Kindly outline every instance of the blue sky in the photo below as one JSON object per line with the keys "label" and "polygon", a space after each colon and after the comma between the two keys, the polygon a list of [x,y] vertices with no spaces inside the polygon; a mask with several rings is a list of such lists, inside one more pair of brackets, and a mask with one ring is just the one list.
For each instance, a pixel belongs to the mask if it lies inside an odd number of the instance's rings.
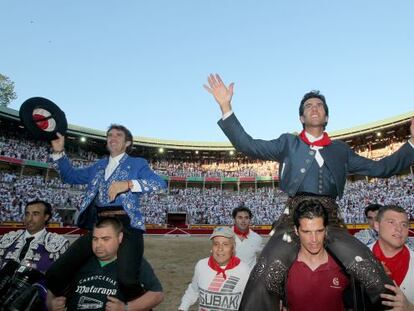
{"label": "blue sky", "polygon": [[11,104],[11,108],[18,109],[24,100],[33,96],[47,97],[57,103],[66,114],[69,123],[104,130],[112,122],[121,123],[130,128],[134,135],[166,139],[206,141],[227,141],[216,124],[220,114],[218,106],[202,86],[210,72],[220,73],[226,83],[235,82],[233,108],[249,133],[255,137],[270,139],[284,132],[300,130],[298,118],[298,104],[303,94],[312,89],[318,89],[326,96],[330,111],[329,132],[368,123],[414,110],[414,1],[331,1],[223,0],[79,1],[28,1],[6,0],[0,6],[0,25],[1,39],[0,72],[14,81],[18,99]]}

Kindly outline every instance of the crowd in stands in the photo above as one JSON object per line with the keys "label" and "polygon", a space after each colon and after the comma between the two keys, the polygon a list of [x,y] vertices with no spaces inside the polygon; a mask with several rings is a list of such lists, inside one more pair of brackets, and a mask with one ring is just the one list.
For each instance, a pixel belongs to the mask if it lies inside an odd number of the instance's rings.
{"label": "crowd in stands", "polygon": [[[287,196],[277,188],[267,186],[258,188],[245,188],[237,191],[215,188],[190,187],[186,189],[171,188],[166,192],[142,197],[143,212],[148,224],[165,224],[167,220],[167,213],[186,212],[188,224],[232,224],[231,210],[242,204],[250,208],[255,216],[251,222],[256,225],[270,224],[281,215],[284,209]],[[23,216],[22,210],[26,202],[36,199],[42,199],[50,201],[56,209],[78,208],[83,190],[79,186],[73,187],[63,184],[59,178],[50,179],[46,181],[44,177],[38,176],[18,176],[14,174],[2,172],[0,176],[0,206],[1,210],[0,221],[21,221]],[[408,176],[383,179],[361,180],[347,183],[343,198],[338,202],[345,222],[352,224],[365,222],[364,207],[370,203],[391,204],[397,204],[405,208],[414,220],[414,199],[413,178]],[[62,222],[59,213],[55,213],[53,221]]]}
{"label": "crowd in stands", "polygon": [[[181,212],[186,213],[189,224],[228,224],[232,223],[230,211],[241,204],[250,208],[255,216],[252,224],[270,224],[279,217],[283,210],[287,196],[272,185],[256,189],[250,188],[237,191],[221,189],[219,184],[214,188],[203,188],[199,185],[188,189],[170,188],[167,192],[143,197],[142,201],[147,223],[166,224],[167,212]],[[28,200],[43,199],[49,201],[57,208],[78,208],[83,188],[78,186],[74,187],[63,184],[59,178],[46,178],[42,176],[18,176],[12,173],[0,172],[0,206],[1,210],[0,221],[18,221],[22,219],[22,208]],[[412,218],[414,218],[414,197],[413,180],[411,176],[386,178],[348,182],[343,198],[338,202],[345,222],[350,223],[365,223],[364,208],[368,203],[392,204],[398,204],[407,209]],[[249,161],[244,159],[238,160],[217,162],[209,160],[204,160],[200,162],[158,160],[151,162],[152,168],[161,175],[188,177],[238,177],[273,176],[277,175],[278,163],[269,161]],[[1,135],[0,140],[0,155],[25,160],[48,162],[50,148],[48,144],[10,135]],[[98,158],[97,154],[79,148],[78,153],[69,155],[74,161],[75,166],[84,166],[94,162]],[[379,158],[388,155],[401,146],[401,141],[395,141],[382,149],[371,151],[367,148],[358,152],[362,155]],[[55,212],[54,221],[61,221],[59,214]]]}
{"label": "crowd in stands", "polygon": [[[165,160],[158,160],[150,161],[150,165],[157,173],[168,176],[191,177],[254,177],[259,176],[263,177],[278,176],[278,163],[271,161],[248,160],[245,158],[237,160],[224,160],[220,161],[208,160],[193,161]],[[44,162],[48,162],[50,151],[50,146],[45,142],[35,141],[8,133],[7,135],[0,135],[0,156],[5,156],[18,159]],[[383,148],[373,150],[368,146],[363,147],[356,150],[358,154],[370,158],[379,159],[390,154],[399,148],[404,143],[399,140],[393,140]],[[90,165],[100,157],[96,153],[78,148],[76,153],[68,152],[74,166],[79,167]]]}
{"label": "crowd in stands", "polygon": [[261,176],[266,177],[278,175],[278,166],[277,162],[269,161],[224,161],[220,162],[214,161],[205,161],[202,163],[196,162],[178,161],[176,160],[172,161],[162,160],[160,161],[153,161],[151,164],[152,168],[158,173],[164,175],[171,176],[190,177],[188,176],[201,177],[252,177]]}
{"label": "crowd in stands", "polygon": [[41,142],[28,140],[26,139],[0,136],[0,156],[4,156],[19,159],[26,160],[30,160],[42,162],[47,162],[49,149],[45,143]]}
{"label": "crowd in stands", "polygon": [[143,211],[147,223],[165,223],[168,212],[174,213],[179,212],[187,213],[187,219],[190,224],[230,224],[234,221],[231,216],[231,211],[236,207],[242,204],[250,208],[255,216],[251,223],[256,224],[270,224],[279,217],[287,198],[281,191],[268,187],[256,189],[244,189],[239,192],[235,191],[223,190],[216,188],[203,189],[199,188],[175,189],[170,189],[169,193],[160,195],[153,195],[144,197],[142,201]]}
{"label": "crowd in stands", "polygon": [[338,203],[341,209],[344,220],[347,223],[361,223],[365,222],[364,209],[369,203],[376,203],[384,205],[391,204],[396,204],[406,209],[411,218],[414,219],[414,199],[413,176],[396,176],[386,179],[373,179],[368,182],[366,180],[362,180],[353,182],[348,182],[345,188],[345,192],[343,197]]}
{"label": "crowd in stands", "polygon": [[[46,181],[42,176],[26,176],[18,177],[17,175],[3,172],[0,172],[0,221],[21,221],[24,215],[23,211],[26,203],[35,200],[45,200],[51,203],[53,207],[65,208],[69,208],[78,206],[80,202],[80,192],[62,183],[59,178],[50,179]],[[51,222],[63,222],[59,213],[54,213]]]}
{"label": "crowd in stands", "polygon": [[393,140],[388,139],[382,142],[386,145],[385,147],[381,148],[377,148],[373,149],[371,145],[369,144],[365,146],[358,148],[358,150],[354,150],[361,156],[373,159],[378,160],[386,156],[390,155],[401,147],[405,142],[405,140],[398,139],[394,138]]}
{"label": "crowd in stands", "polygon": [[[27,139],[14,137],[9,135],[5,136],[0,136],[0,156],[10,157],[21,160],[28,160],[40,162],[48,162],[50,153],[50,147],[47,143],[39,141],[34,141]],[[95,161],[98,157],[98,155],[92,152],[88,152],[81,149],[75,154],[70,153],[73,160],[73,165],[77,167],[87,166]]]}

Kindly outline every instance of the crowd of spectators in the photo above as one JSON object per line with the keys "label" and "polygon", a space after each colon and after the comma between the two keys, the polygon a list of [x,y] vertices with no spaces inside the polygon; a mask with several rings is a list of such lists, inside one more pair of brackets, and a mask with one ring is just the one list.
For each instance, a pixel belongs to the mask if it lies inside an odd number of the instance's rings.
{"label": "crowd of spectators", "polygon": [[[15,174],[0,172],[0,221],[22,221],[24,214],[24,208],[27,202],[35,200],[44,200],[50,202],[55,209],[62,208],[70,208],[78,206],[80,202],[81,193],[81,189],[72,188],[62,183],[59,178],[50,179],[46,181],[43,176],[23,176],[19,177]],[[58,212],[54,212],[51,222],[62,222],[62,218]]]}
{"label": "crowd of spectators", "polygon": [[401,147],[405,142],[400,139],[395,138],[391,140],[390,139],[386,139],[380,142],[385,145],[384,147],[380,148],[372,148],[372,144],[368,144],[359,148],[355,151],[361,156],[373,159],[378,160],[386,156],[390,155]]}
{"label": "crowd of spectators", "polygon": [[193,177],[254,177],[259,176],[266,177],[278,175],[278,163],[271,161],[249,161],[245,160],[235,161],[209,161],[197,162],[179,161],[175,160],[171,161],[164,160],[152,161],[151,166],[157,173],[168,176]]}
{"label": "crowd of spectators", "polygon": [[[272,185],[256,188],[242,188],[237,191],[220,188],[220,183],[215,188],[203,187],[203,183],[185,189],[171,188],[166,192],[143,197],[142,204],[147,223],[166,224],[168,212],[179,212],[186,213],[189,224],[232,224],[230,211],[241,204],[251,209],[254,215],[253,224],[270,224],[282,214],[287,196]],[[42,176],[20,176],[10,173],[0,172],[0,206],[1,210],[0,221],[20,221],[22,217],[22,208],[29,200],[42,199],[49,201],[58,209],[73,208],[77,209],[83,191],[83,187],[66,185],[58,178],[46,178]],[[338,202],[345,223],[365,223],[364,208],[368,203],[399,204],[405,208],[414,219],[414,193],[412,176],[402,176],[385,179],[366,179],[347,183],[343,198]],[[270,161],[252,161],[241,159],[239,160],[223,160],[219,162],[210,160],[197,161],[159,160],[150,162],[152,168],[160,174],[171,176],[192,177],[242,177],[273,176],[277,175],[278,163]],[[1,135],[0,140],[0,155],[25,160],[48,162],[50,149],[48,144],[10,135]],[[77,154],[70,154],[75,166],[85,166],[95,161],[99,157],[95,153],[78,148]],[[384,148],[373,151],[368,148],[359,150],[360,155],[380,158],[393,152],[401,145],[401,141],[394,141]],[[61,221],[60,215],[56,212],[53,221]]]}
{"label": "crowd of spectators", "polygon": [[142,201],[143,210],[147,223],[166,223],[167,213],[175,213],[179,212],[186,213],[189,224],[231,224],[233,220],[230,212],[236,207],[242,204],[250,208],[255,216],[252,221],[253,224],[270,224],[280,216],[282,210],[287,197],[279,190],[268,187],[263,187],[256,190],[251,188],[238,191],[224,190],[217,188],[210,188],[206,189],[198,188],[176,189],[170,189],[169,193],[158,195],[145,196]]}
{"label": "crowd of spectators", "polygon": [[[21,160],[28,160],[40,162],[48,162],[50,154],[50,147],[47,143],[40,141],[33,141],[28,139],[22,138],[14,137],[10,135],[4,136],[0,135],[0,156],[4,156]],[[77,153],[69,153],[73,159],[73,165],[76,167],[80,167],[89,165],[98,159],[98,155],[92,152],[86,151],[79,149]]]}
{"label": "crowd of spectators", "polygon": [[[214,161],[216,160],[185,161],[175,160],[156,160],[150,161],[150,165],[157,173],[168,176],[189,177],[260,177],[278,176],[278,163],[273,161],[269,161],[249,160],[245,158],[242,159]],[[26,138],[7,133],[7,135],[0,135],[0,156],[5,156],[18,159],[43,162],[47,162],[49,158],[50,148],[49,144],[45,142],[34,141]],[[356,150],[358,154],[368,158],[379,159],[392,153],[404,143],[397,139],[389,141],[384,148],[373,149],[368,145],[360,148]],[[89,165],[100,157],[95,153],[90,151],[86,151],[79,147],[75,152],[68,152],[71,159],[75,167],[80,167]]]}
{"label": "crowd of spectators", "polygon": [[[284,209],[287,196],[277,188],[267,186],[256,188],[243,188],[239,191],[218,188],[214,187],[208,188],[197,187],[179,188],[171,188],[166,192],[143,196],[142,201],[143,212],[146,218],[146,222],[152,224],[166,224],[168,213],[185,213],[189,224],[232,224],[231,213],[232,209],[242,204],[251,209],[254,215],[252,223],[257,225],[270,224],[281,215]],[[50,201],[57,210],[71,208],[78,208],[84,188],[70,186],[62,183],[59,178],[46,179],[41,176],[18,176],[14,174],[2,172],[0,176],[0,206],[1,210],[0,221],[21,221],[23,216],[22,209],[28,201],[39,199]],[[343,198],[338,201],[344,221],[350,224],[365,223],[364,209],[369,203],[389,204],[397,204],[405,208],[414,220],[414,193],[412,176],[401,176],[384,179],[361,180],[347,183]],[[53,221],[62,222],[59,213],[55,213]]]}
{"label": "crowd of spectators", "polygon": [[42,162],[47,162],[48,156],[48,147],[43,142],[31,141],[26,139],[1,136],[0,137],[0,156],[4,156],[19,159],[26,160],[30,160]]}
{"label": "crowd of spectators", "polygon": [[361,180],[347,183],[345,189],[344,196],[338,203],[341,208],[342,215],[346,223],[361,223],[365,222],[364,209],[369,203],[376,203],[384,205],[391,204],[396,204],[406,209],[411,218],[414,219],[414,191],[413,184],[414,180],[412,175],[408,175],[406,176],[396,176],[385,179],[373,179],[368,182],[367,180]]}

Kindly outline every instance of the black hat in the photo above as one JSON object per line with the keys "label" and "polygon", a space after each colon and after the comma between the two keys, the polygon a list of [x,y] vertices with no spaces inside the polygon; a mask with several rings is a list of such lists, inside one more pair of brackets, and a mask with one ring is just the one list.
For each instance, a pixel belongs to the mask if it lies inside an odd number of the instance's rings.
{"label": "black hat", "polygon": [[56,134],[58,132],[63,135],[64,135],[67,129],[67,122],[65,114],[56,104],[46,98],[38,97],[33,97],[26,100],[20,107],[19,114],[21,121],[26,129],[37,139],[46,141],[50,141],[58,138]]}

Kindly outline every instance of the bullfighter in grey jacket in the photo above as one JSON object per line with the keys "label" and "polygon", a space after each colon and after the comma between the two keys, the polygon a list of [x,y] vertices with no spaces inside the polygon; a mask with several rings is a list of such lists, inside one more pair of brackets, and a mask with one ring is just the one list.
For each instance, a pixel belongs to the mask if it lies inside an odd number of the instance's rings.
{"label": "bullfighter in grey jacket", "polygon": [[249,279],[241,305],[240,310],[280,310],[279,301],[284,298],[284,283],[290,266],[297,256],[298,244],[294,234],[291,219],[292,210],[304,199],[317,196],[328,211],[330,217],[327,249],[344,267],[347,273],[363,284],[373,304],[379,303],[379,294],[385,291],[384,284],[392,284],[382,267],[373,257],[370,251],[361,243],[347,232],[337,214],[336,198],[343,194],[347,174],[356,174],[377,177],[389,177],[407,168],[414,163],[414,125],[412,121],[411,128],[412,138],[395,153],[377,162],[357,155],[346,143],[337,140],[332,141],[324,130],[328,121],[329,111],[324,96],[317,91],[313,91],[304,95],[299,108],[300,120],[304,129],[299,135],[291,134],[283,134],[278,138],[270,141],[255,139],[245,132],[232,110],[231,105],[234,83],[226,86],[218,74],[208,76],[208,85],[204,85],[207,91],[212,94],[219,105],[223,115],[218,124],[237,150],[255,159],[274,160],[280,163],[279,176],[280,188],[289,195],[288,206],[276,226],[274,234],[264,249]]}

